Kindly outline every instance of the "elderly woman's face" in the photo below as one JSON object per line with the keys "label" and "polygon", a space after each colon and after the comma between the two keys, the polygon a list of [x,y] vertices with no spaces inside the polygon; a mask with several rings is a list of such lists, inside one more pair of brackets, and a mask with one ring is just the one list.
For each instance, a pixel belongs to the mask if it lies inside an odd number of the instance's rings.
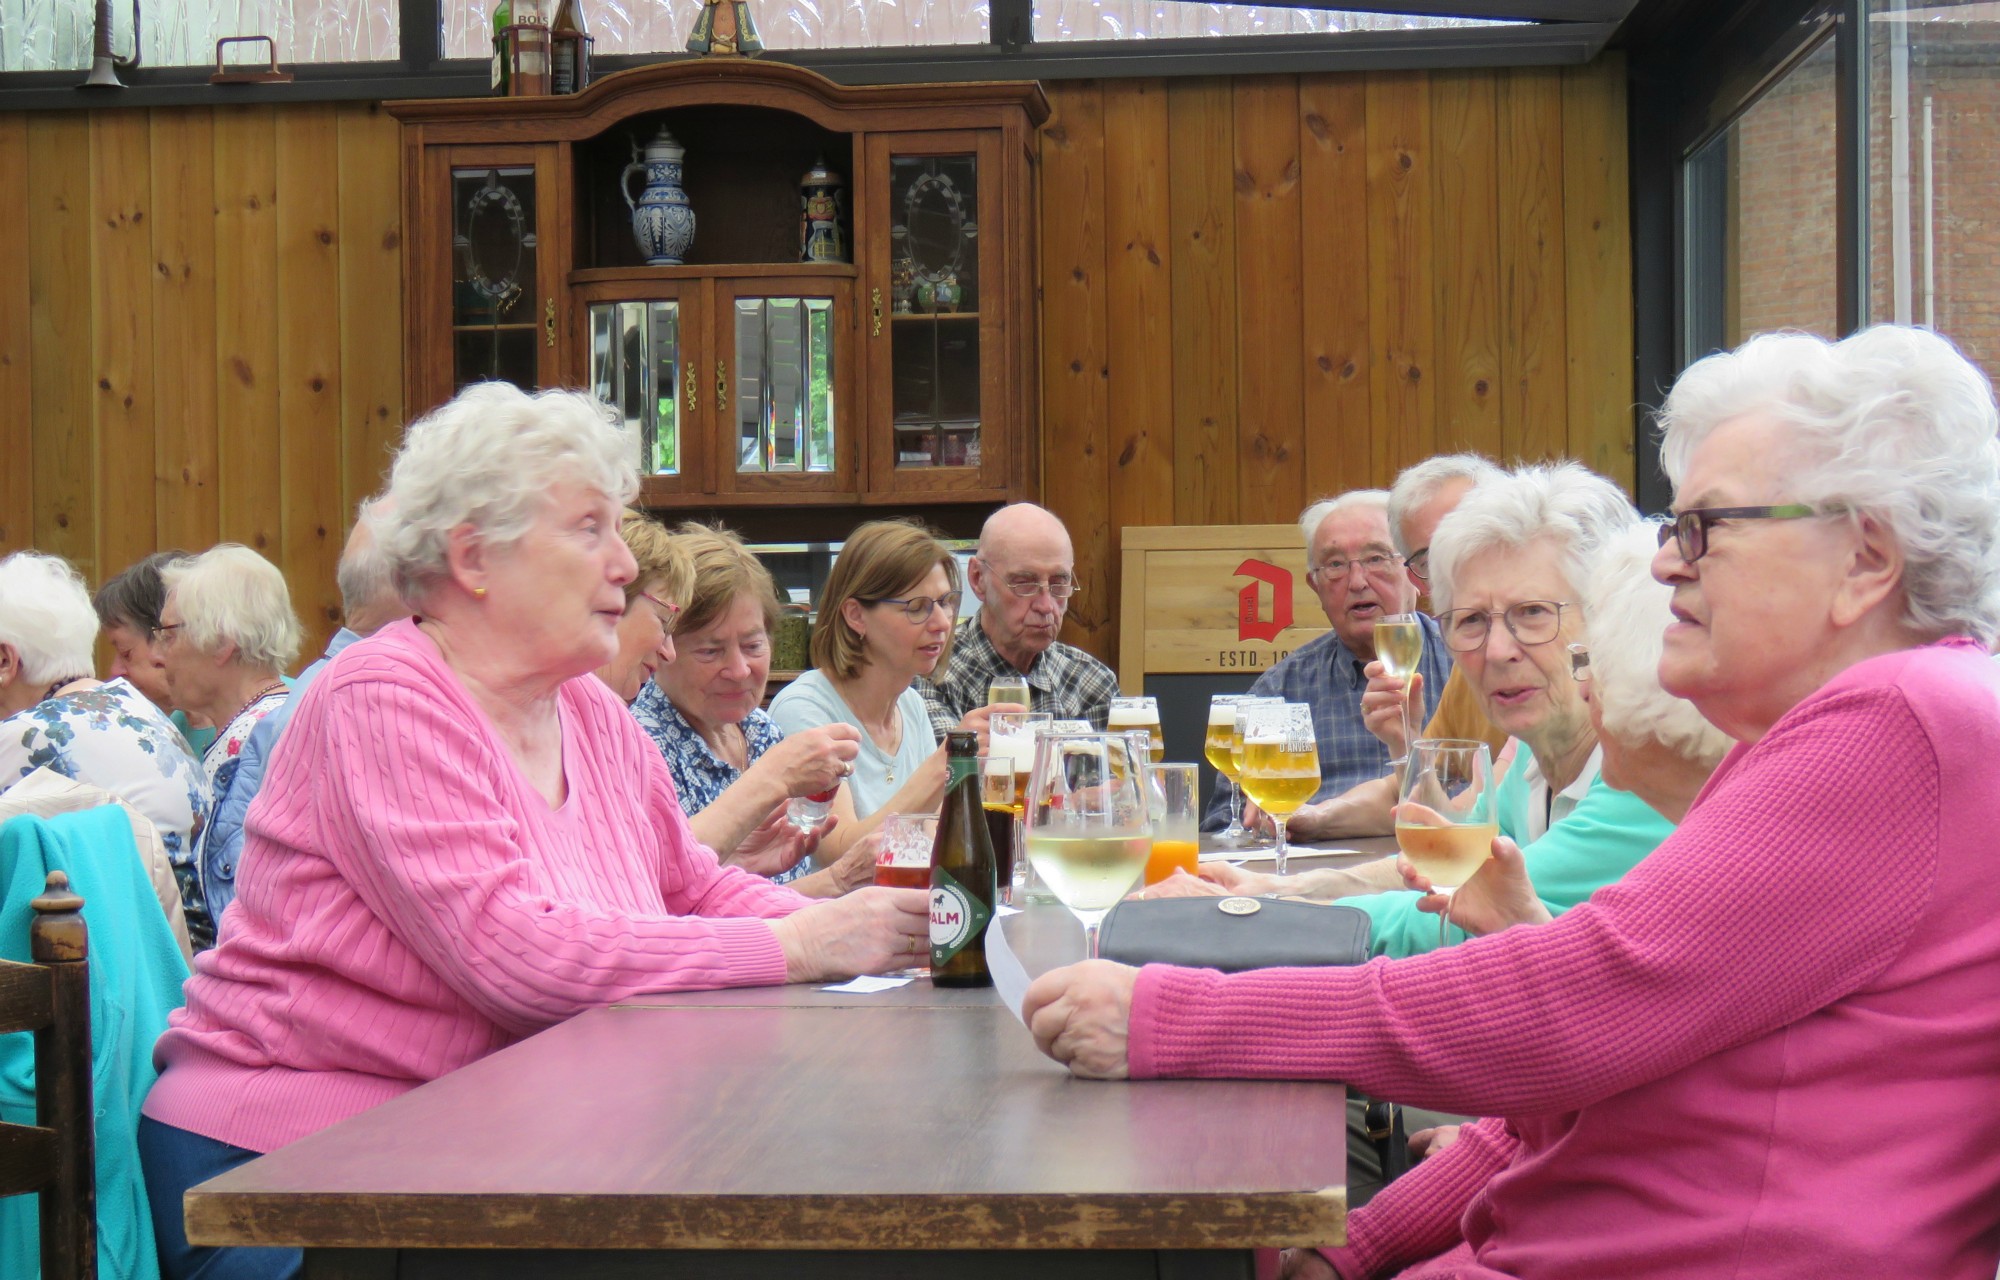
{"label": "elderly woman's face", "polygon": [[1580,626],[1580,611],[1561,564],[1563,550],[1554,540],[1540,539],[1523,548],[1492,548],[1467,558],[1457,569],[1452,603],[1454,612],[1465,609],[1495,615],[1527,602],[1564,603],[1556,635],[1545,641],[1530,644],[1518,639],[1500,617],[1489,617],[1486,638],[1480,647],[1453,655],[1481,696],[1486,715],[1494,725],[1534,746],[1538,742],[1572,737],[1587,722],[1588,712],[1570,672],[1566,646]]}
{"label": "elderly woman's face", "polygon": [[181,708],[204,707],[210,702],[221,679],[221,670],[213,655],[203,653],[184,637],[184,624],[177,593],[169,591],[162,606],[159,629],[151,646],[152,660],[160,682],[164,685],[169,705]]}
{"label": "elderly woman's face", "polygon": [[676,654],[655,678],[668,699],[693,722],[706,725],[741,724],[761,702],[770,670],[770,645],[761,604],[754,596],[741,595],[702,629],[676,638]]}
{"label": "elderly woman's face", "polygon": [[[1810,673],[1835,636],[1829,615],[1852,551],[1852,533],[1843,522],[1819,519],[1717,521],[1708,528],[1706,554],[1692,566],[1683,560],[1671,538],[1653,558],[1653,575],[1673,588],[1673,622],[1665,632],[1660,683],[1669,692],[1692,700],[1708,719],[1738,738],[1767,726],[1818,683]],[[1787,488],[1789,429],[1772,417],[1752,413],[1721,423],[1693,450],[1676,493],[1675,510],[1783,504],[1793,499]],[[1812,681],[1799,691],[1801,672]]]}
{"label": "elderly woman's face", "polygon": [[103,633],[112,649],[112,659],[106,674],[106,680],[126,679],[146,698],[164,711],[174,709],[162,669],[155,662],[154,648],[148,635],[136,626],[117,624],[104,628]]}
{"label": "elderly woman's face", "polygon": [[646,680],[675,655],[675,642],[669,631],[670,619],[664,616],[658,599],[670,605],[679,603],[665,600],[663,579],[646,583],[641,593],[631,598],[616,630],[618,649],[611,662],[598,670],[599,677],[627,704],[636,699]]}
{"label": "elderly woman's face", "polygon": [[530,529],[514,544],[497,549],[490,558],[481,620],[517,649],[530,668],[563,679],[591,672],[610,663],[619,651],[618,625],[626,618],[624,586],[637,574],[637,563],[619,532],[620,505],[605,494],[571,479],[556,483]]}

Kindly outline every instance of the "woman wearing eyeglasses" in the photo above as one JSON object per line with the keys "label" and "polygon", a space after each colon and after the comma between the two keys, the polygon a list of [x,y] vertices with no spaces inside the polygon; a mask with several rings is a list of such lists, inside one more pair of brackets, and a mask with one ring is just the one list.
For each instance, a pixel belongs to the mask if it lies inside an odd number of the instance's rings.
{"label": "woman wearing eyeglasses", "polygon": [[[815,669],[800,676],[772,700],[770,715],[787,735],[825,724],[847,723],[862,731],[861,747],[848,782],[856,817],[865,820],[878,811],[925,812],[937,808],[946,780],[945,758],[914,680],[935,671],[948,656],[960,598],[958,568],[949,550],[921,525],[908,519],[865,522],[845,541],[823,592],[811,650]],[[960,727],[983,732],[988,709],[981,707],[965,715]]]}

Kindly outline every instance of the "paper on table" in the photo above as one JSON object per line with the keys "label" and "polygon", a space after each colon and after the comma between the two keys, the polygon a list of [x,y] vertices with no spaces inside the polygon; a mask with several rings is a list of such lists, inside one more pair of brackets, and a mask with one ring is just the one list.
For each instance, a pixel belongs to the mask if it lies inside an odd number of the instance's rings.
{"label": "paper on table", "polygon": [[[995,990],[1017,1018],[1021,1018],[1025,992],[1030,983],[1030,978],[1023,964],[1012,951],[998,917],[987,931],[985,944],[987,965],[993,979]],[[1014,914],[1013,909],[1001,908],[1008,914]]]}
{"label": "paper on table", "polygon": [[826,986],[819,989],[827,992],[861,994],[873,994],[897,988],[909,984],[913,979],[909,977],[860,976],[846,983]]}
{"label": "paper on table", "polygon": [[[1275,850],[1268,848],[1241,850],[1213,850],[1199,854],[1199,862],[1226,862],[1236,863],[1258,861],[1268,862],[1275,860]],[[1361,851],[1352,849],[1292,846],[1289,851],[1291,856],[1301,858],[1324,856],[1357,856]]]}

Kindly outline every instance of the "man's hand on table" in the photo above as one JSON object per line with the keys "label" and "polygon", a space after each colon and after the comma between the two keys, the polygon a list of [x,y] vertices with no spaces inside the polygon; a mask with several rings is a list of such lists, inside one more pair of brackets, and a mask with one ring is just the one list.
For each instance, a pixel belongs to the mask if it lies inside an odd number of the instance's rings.
{"label": "man's hand on table", "polygon": [[841,980],[920,964],[929,950],[929,895],[926,890],[867,887],[835,899],[817,903],[769,923],[785,954],[787,982]]}
{"label": "man's hand on table", "polygon": [[1082,1078],[1125,1079],[1129,1073],[1127,1050],[1131,1007],[1138,969],[1104,960],[1090,960],[1048,972],[1033,982],[1023,997],[1022,1016],[1041,1050]]}
{"label": "man's hand on table", "polygon": [[[1352,833],[1344,820],[1346,808],[1345,796],[1334,796],[1318,802],[1304,805],[1287,820],[1287,836],[1290,843],[1344,838]],[[1275,825],[1272,818],[1246,797],[1242,821],[1245,827],[1267,837],[1275,836]]]}

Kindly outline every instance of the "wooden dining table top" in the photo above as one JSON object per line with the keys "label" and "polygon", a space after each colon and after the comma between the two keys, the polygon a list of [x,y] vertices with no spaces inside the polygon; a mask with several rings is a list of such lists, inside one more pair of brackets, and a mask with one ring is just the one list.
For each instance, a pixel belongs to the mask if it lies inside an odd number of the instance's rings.
{"label": "wooden dining table top", "polygon": [[[1238,1249],[1333,1243],[1345,1237],[1345,1092],[1339,1084],[1262,1081],[1095,1082],[1077,1079],[1037,1050],[1029,1032],[990,989],[943,991],[921,978],[893,991],[864,995],[826,992],[820,984],[653,996],[583,1014],[191,1190],[185,1202],[192,1243],[376,1249]],[[1066,911],[1045,905],[1006,919],[1009,940],[1032,974],[1078,957],[1082,937]]]}

